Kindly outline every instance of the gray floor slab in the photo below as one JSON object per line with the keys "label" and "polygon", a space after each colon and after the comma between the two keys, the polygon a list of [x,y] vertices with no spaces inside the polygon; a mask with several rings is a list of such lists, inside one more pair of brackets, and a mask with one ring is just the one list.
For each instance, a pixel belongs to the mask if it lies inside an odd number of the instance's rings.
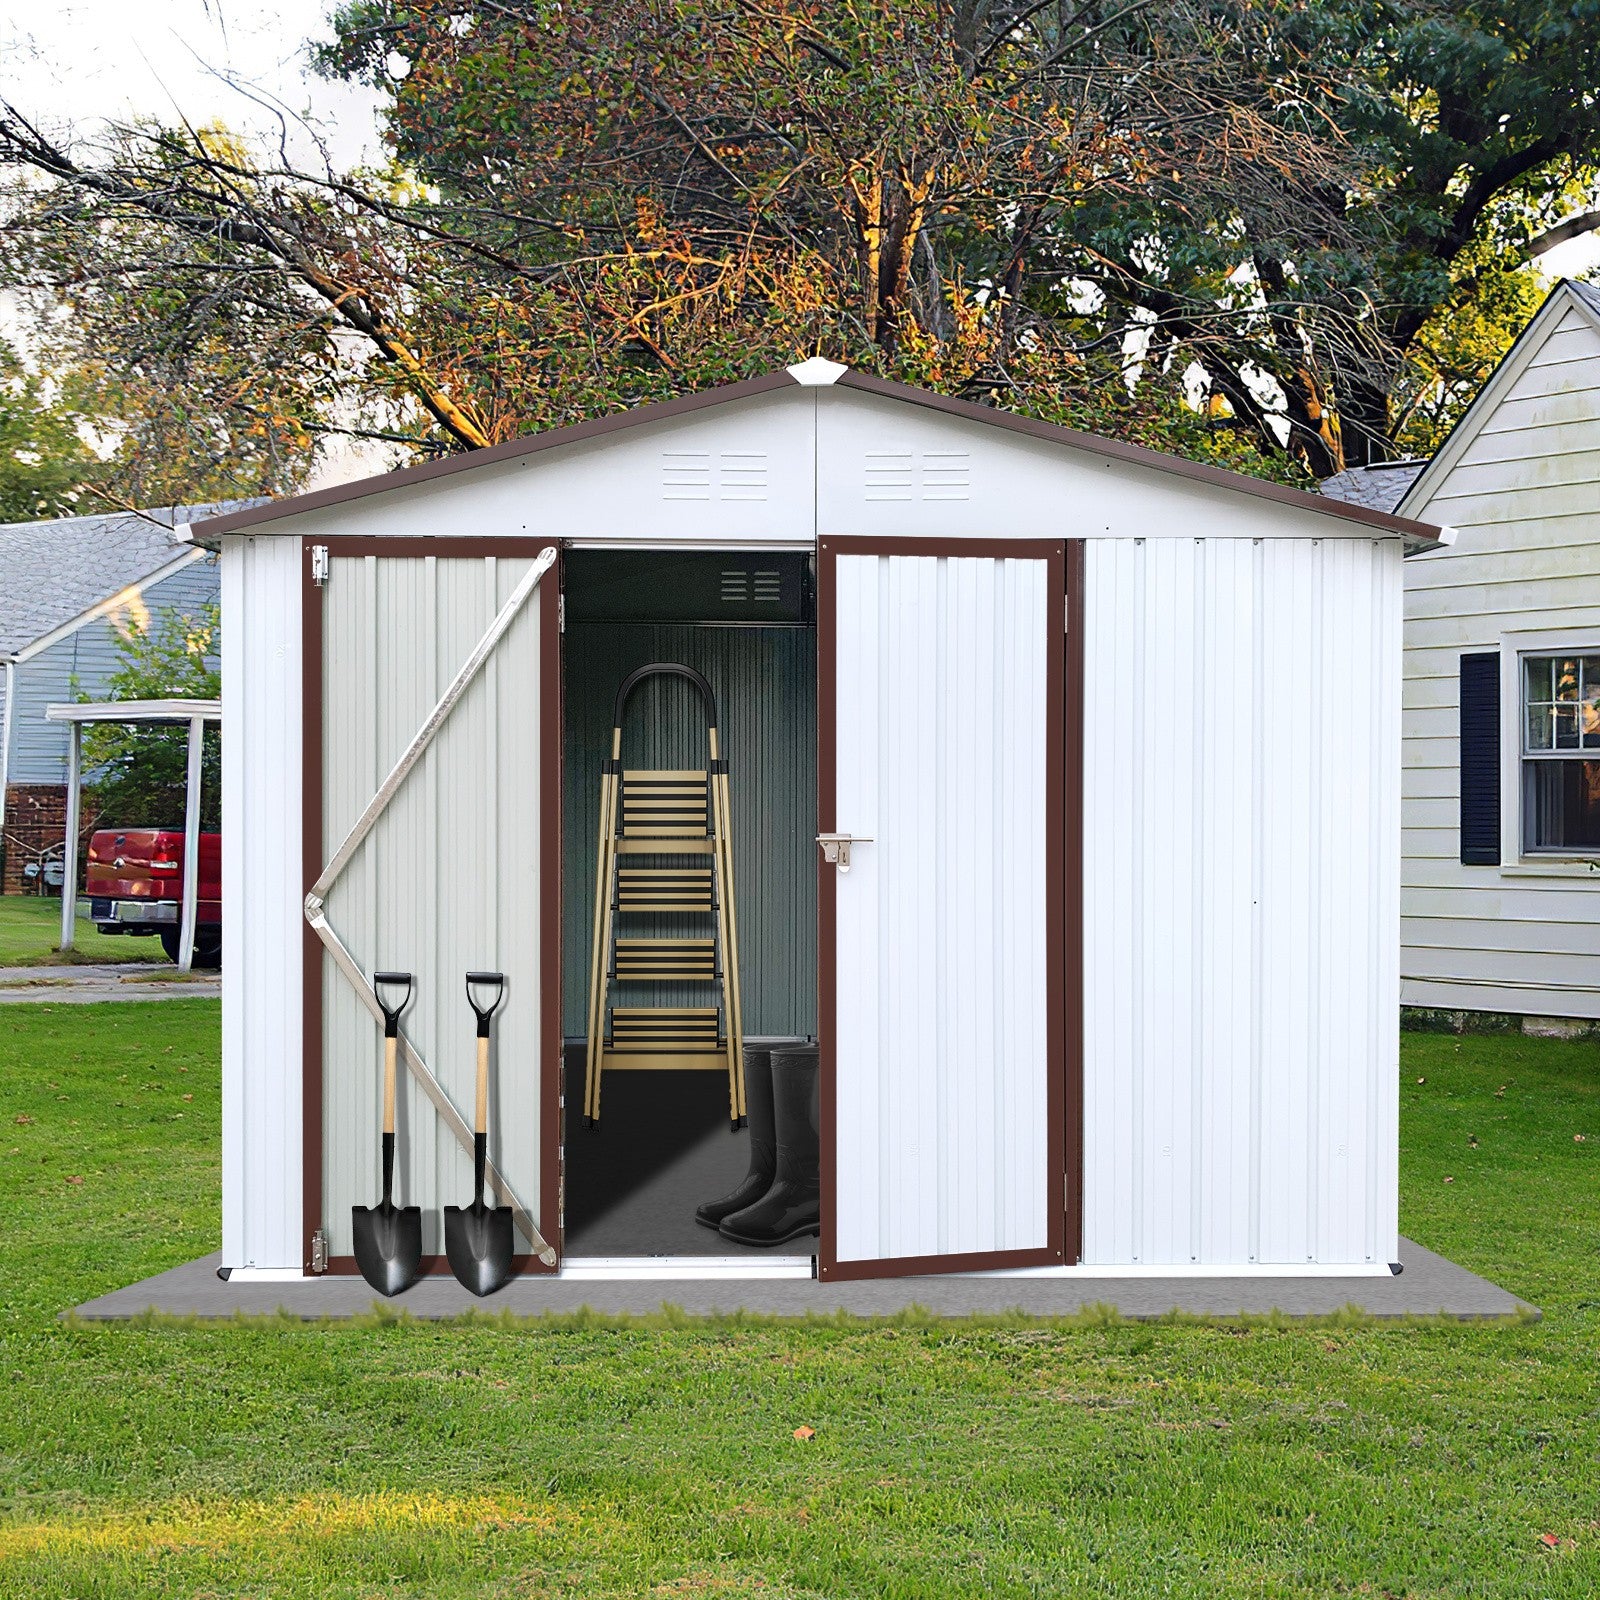
{"label": "gray floor slab", "polygon": [[221,994],[221,976],[214,972],[187,976],[156,963],[87,963],[81,964],[0,968],[0,1003],[51,1003],[84,1004],[111,1001],[150,1001],[174,998],[215,998]]}
{"label": "gray floor slab", "polygon": [[746,1313],[793,1317],[844,1312],[866,1317],[887,1316],[915,1307],[950,1318],[1016,1312],[1043,1317],[1071,1315],[1088,1308],[1108,1305],[1129,1318],[1154,1318],[1174,1312],[1225,1317],[1276,1312],[1294,1316],[1332,1315],[1352,1306],[1378,1317],[1437,1315],[1476,1319],[1538,1313],[1519,1298],[1410,1240],[1401,1239],[1402,1275],[1377,1278],[1071,1278],[924,1277],[837,1284],[800,1280],[577,1281],[550,1277],[518,1279],[490,1299],[478,1301],[448,1276],[425,1279],[402,1296],[384,1301],[356,1277],[326,1278],[290,1283],[224,1283],[216,1275],[218,1256],[205,1257],[79,1306],[77,1316],[92,1320],[121,1320],[149,1311],[212,1318],[281,1312],[308,1320],[360,1316],[383,1304],[423,1319],[445,1318],[476,1309],[534,1317],[588,1309],[604,1314],[648,1315],[670,1305],[695,1315]]}
{"label": "gray floor slab", "polygon": [[[736,1190],[749,1167],[750,1135],[747,1129],[730,1133],[726,1077],[717,1072],[612,1072],[605,1080],[602,1125],[592,1129],[569,1117],[565,1149],[566,1249],[576,1256],[762,1256],[765,1252],[733,1243],[694,1221],[696,1207]],[[581,1042],[567,1048],[567,1106],[584,1101],[584,1054]]]}

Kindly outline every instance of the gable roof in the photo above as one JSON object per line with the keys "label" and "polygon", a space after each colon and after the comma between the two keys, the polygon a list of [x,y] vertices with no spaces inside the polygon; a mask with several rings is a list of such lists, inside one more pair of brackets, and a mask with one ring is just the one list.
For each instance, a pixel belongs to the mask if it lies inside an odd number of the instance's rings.
{"label": "gable roof", "polygon": [[218,537],[303,513],[643,426],[706,409],[800,386],[829,384],[925,408],[1092,455],[1361,524],[1429,546],[1440,541],[1440,530],[1430,525],[1125,442],[1085,433],[1016,413],[896,383],[814,358],[794,367],[521,438],[206,519],[190,532],[200,542],[212,544]]}
{"label": "gable roof", "polygon": [[1319,486],[1319,493],[1343,502],[1386,512],[1393,512],[1427,464],[1427,458],[1411,458],[1406,460],[1376,463],[1347,469],[1324,480]]}
{"label": "gable roof", "polygon": [[120,512],[0,525],[0,657],[12,655],[88,613],[101,603],[191,553],[192,547],[173,530],[175,523],[260,502],[228,502],[191,508],[169,507],[140,512]]}
{"label": "gable roof", "polygon": [[1575,309],[1600,331],[1600,291],[1589,285],[1565,279],[1558,281],[1431,458],[1395,509],[1402,516],[1426,505],[1444,479],[1469,448],[1501,402],[1569,311]]}

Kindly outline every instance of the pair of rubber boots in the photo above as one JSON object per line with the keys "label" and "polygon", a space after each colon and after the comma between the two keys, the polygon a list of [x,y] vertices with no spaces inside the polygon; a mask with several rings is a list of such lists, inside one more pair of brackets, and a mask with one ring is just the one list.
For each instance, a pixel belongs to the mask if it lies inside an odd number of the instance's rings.
{"label": "pair of rubber boots", "polygon": [[820,1230],[820,1126],[818,1046],[800,1043],[746,1047],[745,1083],[750,1141],[750,1168],[745,1178],[731,1194],[697,1208],[696,1220],[738,1244],[769,1247]]}

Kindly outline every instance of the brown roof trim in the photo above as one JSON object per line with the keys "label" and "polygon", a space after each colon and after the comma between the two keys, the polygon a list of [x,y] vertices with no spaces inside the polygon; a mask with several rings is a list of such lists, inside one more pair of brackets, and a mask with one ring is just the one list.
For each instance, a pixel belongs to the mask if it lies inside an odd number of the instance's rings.
{"label": "brown roof trim", "polygon": [[999,408],[984,406],[849,370],[838,379],[837,386],[915,404],[953,416],[1001,428],[1056,445],[1065,445],[1123,463],[1161,472],[1303,510],[1357,523],[1431,545],[1440,542],[1440,531],[1436,526],[1337,501],[1320,495],[1137,445],[1072,429]]}
{"label": "brown roof trim", "polygon": [[253,508],[194,523],[201,541],[287,517],[402,488],[508,460],[512,460],[700,410],[798,386],[786,369],[594,418],[585,421],[294,496],[271,501]]}
{"label": "brown roof trim", "polygon": [[[1367,527],[1427,546],[1442,542],[1438,527],[1102,436],[1089,434],[995,407],[984,406],[847,369],[837,380],[837,386],[900,401],[1148,470],[1152,470]],[[760,376],[470,451],[284,499],[196,523],[197,542],[211,543],[217,536],[503,461],[507,461],[799,385],[787,369]]]}

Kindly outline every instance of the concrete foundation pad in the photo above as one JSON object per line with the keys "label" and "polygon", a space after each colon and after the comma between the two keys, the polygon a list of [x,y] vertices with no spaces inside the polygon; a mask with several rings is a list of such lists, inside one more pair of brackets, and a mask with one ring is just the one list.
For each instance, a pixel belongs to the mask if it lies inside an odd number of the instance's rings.
{"label": "concrete foundation pad", "polygon": [[883,1317],[918,1308],[938,1316],[961,1317],[1017,1313],[1044,1318],[1070,1316],[1101,1306],[1138,1320],[1178,1313],[1225,1318],[1247,1315],[1329,1316],[1351,1309],[1376,1317],[1443,1316],[1468,1319],[1538,1316],[1535,1307],[1408,1239],[1400,1240],[1401,1275],[1290,1277],[1099,1277],[1078,1273],[1054,1277],[967,1276],[917,1277],[829,1284],[801,1278],[687,1277],[674,1265],[671,1276],[625,1279],[523,1277],[485,1301],[474,1298],[449,1275],[425,1278],[399,1298],[378,1297],[360,1278],[344,1276],[274,1282],[223,1282],[217,1277],[218,1255],[207,1256],[81,1305],[75,1315],[90,1321],[122,1320],[150,1312],[209,1318],[281,1313],[306,1320],[351,1318],[383,1308],[425,1319],[444,1319],[475,1310],[533,1318],[588,1310],[603,1315],[651,1315],[669,1306],[693,1315],[833,1316]]}

